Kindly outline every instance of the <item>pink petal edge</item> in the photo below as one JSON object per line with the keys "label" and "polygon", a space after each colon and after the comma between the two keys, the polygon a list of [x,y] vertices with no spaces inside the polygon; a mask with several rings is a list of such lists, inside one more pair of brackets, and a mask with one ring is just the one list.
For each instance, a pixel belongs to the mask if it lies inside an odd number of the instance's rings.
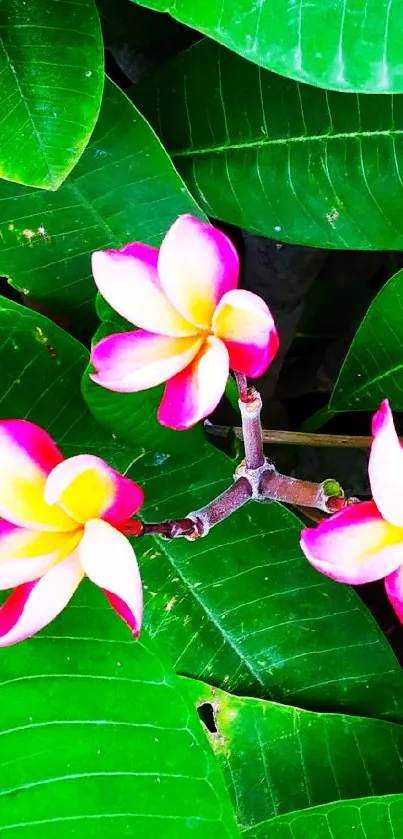
{"label": "pink petal edge", "polygon": [[218,305],[213,317],[213,328],[215,333],[225,344],[228,350],[230,359],[230,367],[250,377],[255,378],[262,375],[273,360],[278,351],[279,343],[278,335],[271,312],[264,301],[258,296],[246,290],[236,289],[225,294]]}
{"label": "pink petal edge", "polygon": [[27,420],[15,419],[0,421],[0,447],[5,446],[9,450],[11,446],[18,449],[25,454],[32,463],[45,474],[48,474],[54,467],[64,459],[62,454],[50,436],[45,430]]}
{"label": "pink petal edge", "polygon": [[[96,515],[91,516],[101,518],[113,525],[117,525],[132,517],[142,505],[144,498],[144,494],[140,486],[111,468],[107,463],[97,456],[82,454],[67,459],[53,469],[47,479],[45,486],[45,499],[49,505],[57,503],[71,516],[81,523],[86,522],[86,518],[77,517],[77,509],[70,510],[63,501],[63,495],[72,483],[88,472],[94,473],[95,481],[97,475],[109,485],[110,489],[105,498],[105,506],[96,511]],[[77,507],[79,507],[79,498],[77,498]]]}
{"label": "pink petal edge", "polygon": [[136,326],[150,332],[175,337],[189,336],[195,333],[195,328],[185,320],[168,300],[159,280],[157,268],[158,250],[142,243],[132,243],[119,250],[98,251],[92,254],[92,271],[98,290],[113,309],[120,315]]}
{"label": "pink petal edge", "polygon": [[384,400],[372,420],[372,430],[374,438],[371,448],[368,471],[373,496],[378,508],[385,519],[398,527],[403,527],[403,450],[396,432],[388,400]]}
{"label": "pink petal edge", "polygon": [[202,345],[202,340],[194,337],[186,338],[171,338],[139,330],[135,332],[123,333],[108,336],[93,347],[91,361],[97,372],[89,375],[93,381],[110,390],[121,392],[136,392],[148,389],[165,382],[187,366],[193,359]]}
{"label": "pink petal edge", "polygon": [[62,510],[46,505],[43,498],[43,488],[46,477],[54,466],[63,461],[63,456],[47,432],[30,422],[23,420],[6,420],[0,422],[0,517],[18,526],[36,530],[65,531],[74,529],[74,525]]}
{"label": "pink petal edge", "polygon": [[319,571],[329,577],[338,581],[355,585],[371,582],[381,579],[399,567],[403,559],[403,529],[394,527],[384,520],[373,502],[363,502],[348,507],[320,523],[319,527],[303,529],[301,536],[301,548],[310,563]]}
{"label": "pink petal edge", "polygon": [[24,584],[16,588],[0,609],[0,647],[5,647],[24,640],[38,632],[51,622],[66,606],[75,592],[83,577],[83,572],[78,562],[76,552],[53,567],[43,576],[38,580]]}
{"label": "pink petal edge", "polygon": [[168,382],[158,412],[158,420],[162,425],[177,430],[185,430],[190,428],[210,414],[216,407],[223,395],[229,372],[229,359],[227,350],[223,342],[214,337],[210,337],[205,342],[201,351],[192,364]]}
{"label": "pink petal edge", "polygon": [[73,552],[81,536],[76,532],[56,532],[32,530],[16,526],[4,520],[0,520],[0,590],[10,589],[38,579],[46,573],[51,567]]}
{"label": "pink petal edge", "polygon": [[403,623],[403,567],[402,565],[386,577],[384,582],[387,596],[400,622]]}
{"label": "pink petal edge", "polygon": [[214,311],[219,301],[225,293],[237,287],[239,272],[239,259],[236,249],[228,237],[218,229],[189,215],[181,215],[168,231],[161,245],[158,260],[158,271],[162,287],[175,308],[189,322],[202,329],[209,328]]}
{"label": "pink petal edge", "polygon": [[112,606],[138,636],[141,627],[143,608],[142,584],[139,569],[133,548],[125,536],[106,522],[99,520],[94,520],[85,524],[84,535],[79,547],[80,559],[85,572],[91,581],[104,591]]}

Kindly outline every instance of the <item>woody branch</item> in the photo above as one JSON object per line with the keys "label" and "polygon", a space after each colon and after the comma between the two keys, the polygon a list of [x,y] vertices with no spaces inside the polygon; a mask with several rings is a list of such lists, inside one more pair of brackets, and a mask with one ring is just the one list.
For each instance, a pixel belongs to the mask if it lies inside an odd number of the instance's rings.
{"label": "woody branch", "polygon": [[200,509],[190,513],[184,518],[155,523],[144,523],[136,520],[128,522],[124,532],[128,535],[157,535],[169,539],[181,537],[192,540],[206,536],[211,528],[228,517],[235,511],[251,500],[260,502],[277,501],[300,507],[313,508],[326,513],[336,513],[349,504],[354,503],[356,499],[346,499],[338,483],[330,479],[317,483],[279,474],[270,460],[264,455],[261,419],[262,400],[259,393],[253,388],[248,388],[245,375],[236,374],[239,396],[239,404],[242,421],[242,433],[244,444],[245,458],[236,471],[233,484],[219,496]]}

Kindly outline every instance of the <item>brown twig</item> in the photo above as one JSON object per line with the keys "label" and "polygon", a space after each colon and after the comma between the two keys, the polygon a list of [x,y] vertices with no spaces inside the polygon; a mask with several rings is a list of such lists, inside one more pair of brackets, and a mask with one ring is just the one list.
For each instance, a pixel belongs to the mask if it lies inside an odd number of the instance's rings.
{"label": "brown twig", "polygon": [[[307,433],[291,431],[273,430],[267,430],[263,429],[262,434],[264,444],[274,444],[319,447],[358,448],[369,448],[372,443],[372,437],[368,436],[360,436],[340,435]],[[205,426],[207,433],[217,437],[226,437],[232,429],[238,439],[243,440],[243,435],[242,428],[238,427],[223,426],[206,423]]]}
{"label": "brown twig", "polygon": [[143,535],[158,535],[167,539],[182,537],[192,541],[204,536],[208,533],[211,528],[228,517],[251,499],[253,491],[250,482],[244,477],[240,477],[224,492],[204,507],[189,514],[186,518],[153,523],[144,523],[136,519],[129,520],[122,528],[122,532],[126,535],[138,536]]}
{"label": "brown twig", "polygon": [[312,508],[329,513],[334,513],[343,509],[353,501],[344,497],[337,483],[330,480],[319,483],[303,480],[283,475],[271,470],[262,475],[259,490],[259,500],[274,500],[296,506]]}
{"label": "brown twig", "polygon": [[[349,503],[354,503],[357,499],[346,499],[337,481],[327,480],[319,484],[279,474],[272,463],[265,457],[263,447],[263,438],[260,418],[262,405],[259,393],[253,388],[247,388],[246,377],[237,373],[236,378],[240,396],[239,404],[242,418],[242,429],[237,429],[244,441],[245,459],[237,468],[234,483],[219,496],[202,508],[188,514],[185,518],[153,523],[142,523],[137,518],[126,522],[121,531],[127,535],[156,535],[168,539],[180,537],[193,540],[206,536],[211,528],[228,517],[235,511],[251,500],[261,501],[278,501],[310,510],[319,510],[326,513],[334,513],[344,509]],[[324,435],[300,434],[299,437],[310,438],[323,437]],[[222,427],[208,426],[212,429],[227,432]]]}

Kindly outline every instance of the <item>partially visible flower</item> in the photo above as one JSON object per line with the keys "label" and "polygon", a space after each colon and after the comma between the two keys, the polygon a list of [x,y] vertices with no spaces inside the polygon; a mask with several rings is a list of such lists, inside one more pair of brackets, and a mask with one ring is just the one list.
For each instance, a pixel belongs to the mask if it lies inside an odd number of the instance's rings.
{"label": "partially visible flower", "polygon": [[136,392],[167,382],[158,414],[160,424],[177,429],[187,429],[211,413],[223,395],[230,368],[254,378],[262,375],[275,356],[278,348],[278,338],[272,315],[262,299],[249,291],[237,289],[239,272],[239,259],[233,244],[221,231],[186,214],[180,217],[172,226],[165,237],[159,250],[140,243],[130,244],[120,250],[101,251],[93,254],[92,267],[96,285],[103,296],[116,311],[140,330],[105,337],[93,348],[91,360],[97,372],[91,376],[93,380],[108,389],[121,392]]}
{"label": "partially visible flower", "polygon": [[0,610],[0,646],[7,646],[33,635],[52,621],[66,606],[85,575],[103,590],[112,606],[128,624],[136,637],[139,633],[142,615],[142,587],[136,559],[130,543],[119,529],[139,508],[144,497],[140,487],[111,468],[100,458],[90,455],[79,455],[65,460],[49,435],[38,426],[23,420],[0,421],[0,590],[15,588]]}
{"label": "partially visible flower", "polygon": [[304,529],[301,538],[301,547],[308,559],[315,568],[333,579],[354,585],[371,582],[385,578],[386,593],[399,619],[403,622],[403,449],[396,433],[390,408],[386,399],[373,417],[372,430],[374,439],[372,444],[369,463],[369,477],[374,501],[353,504],[323,522],[315,529]]}

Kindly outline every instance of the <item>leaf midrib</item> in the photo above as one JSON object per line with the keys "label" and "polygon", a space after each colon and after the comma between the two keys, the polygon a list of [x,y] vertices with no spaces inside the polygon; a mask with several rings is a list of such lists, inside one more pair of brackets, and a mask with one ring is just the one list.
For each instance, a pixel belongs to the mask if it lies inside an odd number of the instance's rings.
{"label": "leaf midrib", "polygon": [[[368,380],[361,386],[351,391],[350,396],[340,400],[339,404],[342,405],[348,404],[353,396],[355,397],[359,394],[366,391],[371,386],[403,369],[403,363],[399,363],[399,364],[375,376]],[[340,410],[332,404],[332,399],[329,403],[329,408],[335,411]],[[336,381],[335,392],[337,388],[337,383]],[[341,370],[340,375],[341,377],[342,372]]]}
{"label": "leaf midrib", "polygon": [[398,129],[390,130],[387,129],[383,130],[344,132],[330,134],[304,135],[295,136],[284,138],[273,138],[250,140],[238,143],[220,144],[197,148],[177,150],[171,150],[171,156],[174,158],[199,156],[210,154],[219,154],[234,150],[244,150],[264,148],[266,147],[317,142],[321,142],[357,139],[360,143],[363,138],[369,139],[381,137],[385,137],[389,139],[394,139],[403,135],[403,129]]}
{"label": "leaf midrib", "polygon": [[31,112],[28,106],[18,78],[18,75],[15,70],[4,42],[0,34],[0,44],[4,52],[10,72],[13,78],[22,103],[33,131],[39,151],[46,168],[50,183],[53,187],[54,183],[54,174],[51,168],[43,147],[41,140],[41,138],[35,123]]}
{"label": "leaf midrib", "polygon": [[[235,642],[229,633],[225,631],[211,611],[195,590],[191,582],[183,573],[181,569],[170,554],[165,545],[156,537],[152,537],[154,544],[159,550],[162,548],[164,553],[175,572],[186,588],[203,612],[219,632],[221,636],[230,647],[244,665],[250,674],[263,689],[264,683],[259,672],[254,670],[252,663],[247,659],[245,655]],[[151,634],[150,627],[147,631]]]}

